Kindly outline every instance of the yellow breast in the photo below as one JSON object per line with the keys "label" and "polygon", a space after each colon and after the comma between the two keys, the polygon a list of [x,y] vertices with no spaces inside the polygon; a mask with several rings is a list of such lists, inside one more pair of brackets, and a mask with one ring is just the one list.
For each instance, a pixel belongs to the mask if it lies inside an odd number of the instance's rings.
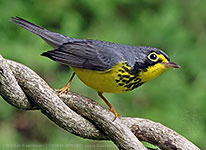
{"label": "yellow breast", "polygon": [[131,74],[131,67],[128,66],[126,62],[123,62],[113,66],[111,69],[104,71],[99,71],[84,69],[73,67],[72,68],[78,77],[88,86],[94,89],[99,92],[116,93],[120,93],[135,89],[144,83],[151,80],[155,78],[168,69],[164,65],[160,63],[159,63],[146,69],[146,71],[141,71],[137,74]]}

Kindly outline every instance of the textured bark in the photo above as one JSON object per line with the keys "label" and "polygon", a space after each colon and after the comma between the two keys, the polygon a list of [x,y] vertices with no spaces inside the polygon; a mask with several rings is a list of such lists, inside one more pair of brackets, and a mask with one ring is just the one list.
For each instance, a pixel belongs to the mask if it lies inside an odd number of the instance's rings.
{"label": "textured bark", "polygon": [[64,94],[58,97],[56,92],[41,78],[37,74],[27,67],[23,65],[10,60],[4,59],[0,54],[0,94],[7,102],[16,107],[24,110],[39,109],[50,119],[58,125],[67,131],[78,136],[85,138],[97,140],[112,140],[116,144],[119,149],[126,150],[133,149],[142,150],[146,149],[140,141],[146,141],[166,150],[198,150],[200,149],[185,138],[174,131],[158,123],[145,119],[124,117],[120,117],[113,121],[114,116],[111,112],[94,101],[81,95],[70,92],[68,94]]}

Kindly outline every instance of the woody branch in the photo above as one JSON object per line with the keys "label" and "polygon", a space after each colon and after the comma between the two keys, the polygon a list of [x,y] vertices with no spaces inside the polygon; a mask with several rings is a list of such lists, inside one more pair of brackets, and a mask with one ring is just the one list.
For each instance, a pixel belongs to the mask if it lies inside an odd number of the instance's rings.
{"label": "woody branch", "polygon": [[145,119],[124,117],[120,117],[113,121],[113,114],[107,109],[90,99],[75,93],[70,92],[67,94],[62,94],[59,98],[56,92],[48,86],[48,84],[33,71],[27,67],[23,65],[13,61],[5,59],[0,55],[0,95],[10,104],[20,109],[26,110],[30,110],[34,109],[39,110],[51,120],[62,128],[71,133],[81,137],[96,140],[112,140],[120,150],[124,150],[133,149],[142,150],[146,149],[140,141],[146,141],[158,146],[161,150],[171,150],[176,149],[181,150],[198,150],[200,149],[185,138],[174,131],[158,123]]}

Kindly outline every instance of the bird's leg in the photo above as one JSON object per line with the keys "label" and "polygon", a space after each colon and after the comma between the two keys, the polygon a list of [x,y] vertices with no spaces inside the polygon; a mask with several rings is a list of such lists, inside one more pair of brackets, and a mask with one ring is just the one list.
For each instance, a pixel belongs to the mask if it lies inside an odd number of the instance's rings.
{"label": "bird's leg", "polygon": [[115,116],[113,121],[119,116],[121,115],[115,111],[115,109],[108,101],[103,95],[102,92],[98,92],[98,95],[103,99],[105,103],[109,106],[110,110]]}
{"label": "bird's leg", "polygon": [[61,92],[57,95],[59,96],[64,93],[66,93],[70,90],[70,86],[71,82],[75,75],[75,73],[73,73],[69,81],[65,86],[66,87],[64,87],[58,91]]}

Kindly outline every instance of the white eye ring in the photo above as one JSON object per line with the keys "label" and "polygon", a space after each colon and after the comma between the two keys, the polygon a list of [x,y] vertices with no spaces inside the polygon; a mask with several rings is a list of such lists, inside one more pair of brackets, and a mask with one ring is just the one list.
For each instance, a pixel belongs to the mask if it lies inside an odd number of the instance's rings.
{"label": "white eye ring", "polygon": [[152,62],[157,62],[159,58],[155,52],[150,53],[148,56],[147,56],[149,60],[154,61]]}

